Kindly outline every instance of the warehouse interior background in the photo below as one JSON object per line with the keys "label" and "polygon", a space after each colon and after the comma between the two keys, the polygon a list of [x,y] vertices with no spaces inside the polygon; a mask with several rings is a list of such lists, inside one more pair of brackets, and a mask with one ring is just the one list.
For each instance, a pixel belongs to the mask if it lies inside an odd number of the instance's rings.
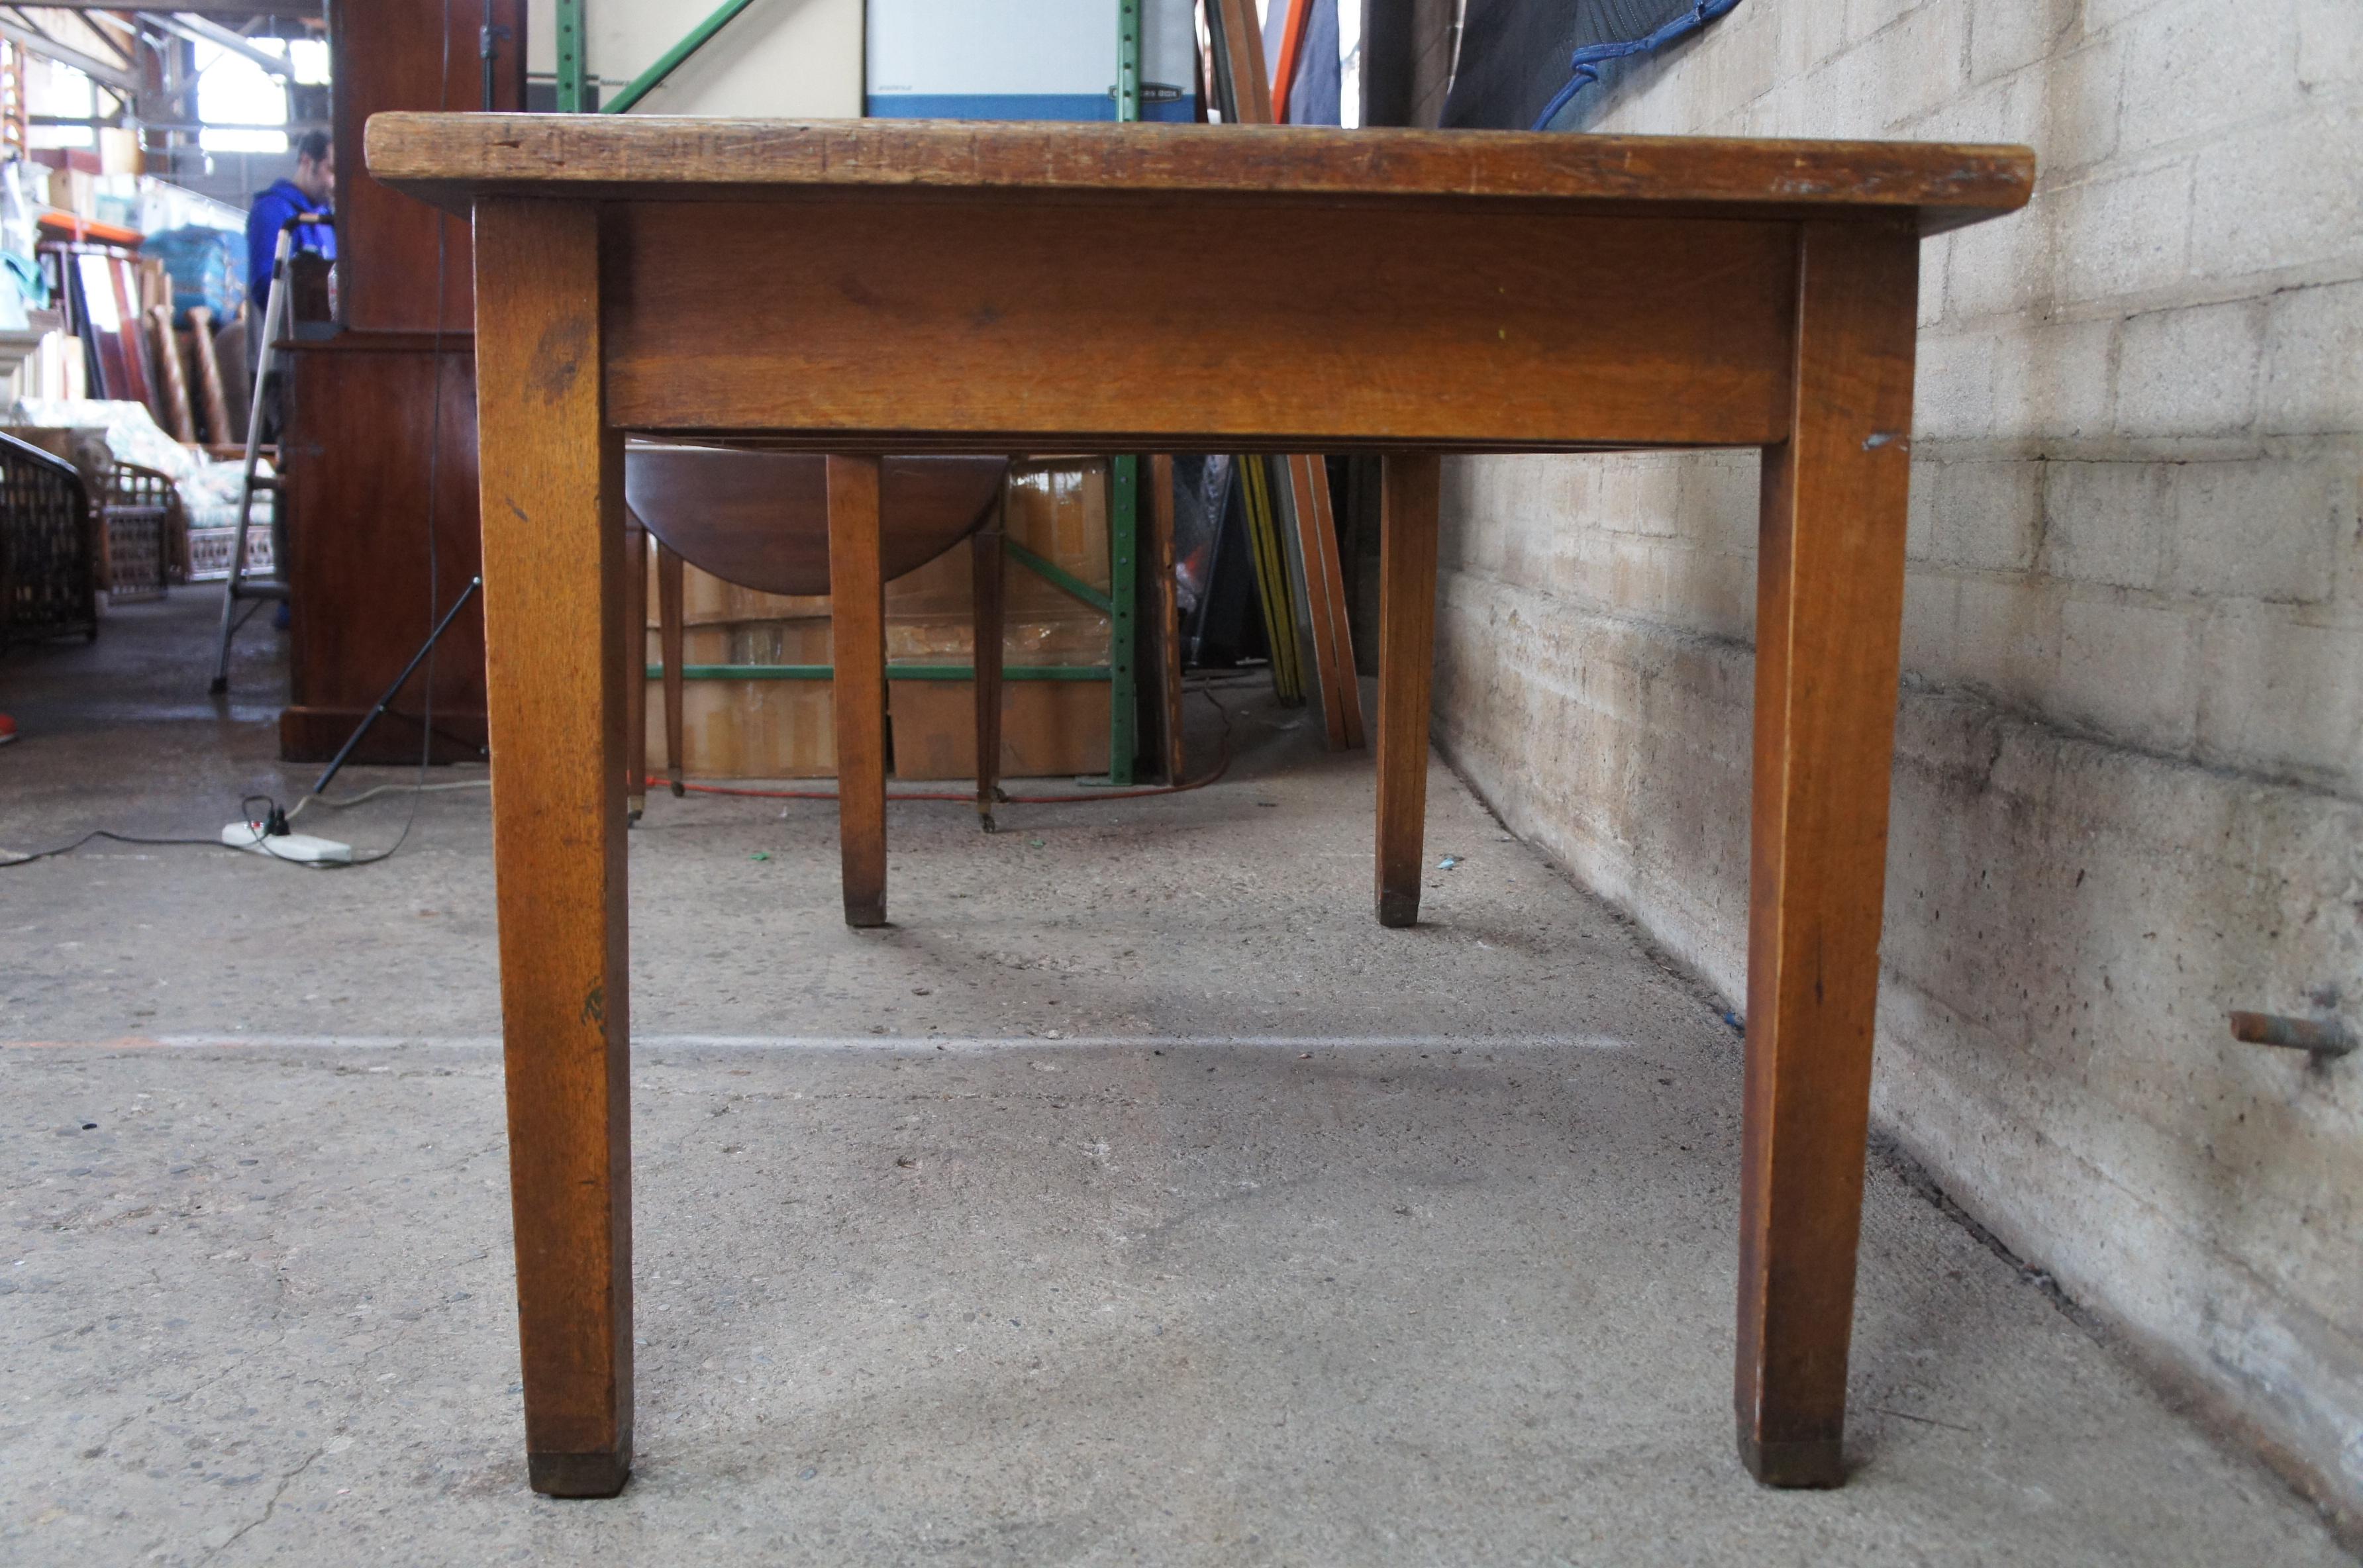
{"label": "warehouse interior background", "polygon": [[[1366,927],[1368,752],[1326,746],[1318,657],[1291,502],[1269,574],[1182,586],[1182,642],[1143,678],[1137,769],[1124,690],[1063,677],[1012,681],[1011,778],[1057,780],[982,836],[958,804],[895,809],[906,922],[882,945],[837,928],[825,804],[665,790],[661,683],[648,682],[649,801],[632,846],[650,1226],[643,1295],[655,1459],[607,1523],[528,1496],[514,1430],[480,638],[464,615],[392,719],[372,730],[338,789],[398,791],[298,823],[380,864],[323,873],[198,848],[105,843],[0,870],[14,1254],[0,1261],[0,1554],[22,1562],[582,1560],[1097,1562],[2343,1562],[2363,1542],[2363,1087],[2356,1056],[2235,1038],[2235,1011],[2363,1033],[2363,9],[2350,0],[1744,0],[1615,61],[1551,122],[1604,133],[2026,143],[2038,169],[2031,204],[1924,247],[1904,624],[1848,1488],[1809,1503],[1669,1460],[1702,1430],[1728,1446],[1723,1388],[1745,990],[1758,461],[1752,453],[1447,458],[1430,790],[1428,931],[1407,948]],[[178,315],[191,429],[119,409],[86,330],[0,307],[16,408],[1,433],[49,454],[155,591],[93,580],[93,631],[0,647],[0,859],[93,829],[215,836],[243,796],[294,803],[468,579],[474,469],[463,226],[370,199],[405,249],[355,255],[347,59],[392,58],[375,107],[477,107],[479,6],[0,6],[11,165],[24,174],[0,225],[43,230],[72,259],[118,230],[235,232],[246,206],[333,130],[341,245],[277,448],[291,511],[254,532],[241,570],[289,552],[294,613],[257,601],[208,691],[236,528],[247,399],[206,414],[180,272],[161,307]],[[1114,0],[751,0],[628,112],[793,118],[957,113],[960,94],[1062,95],[1098,112],[1049,61],[1114,50]],[[791,795],[830,770],[826,686],[694,677],[826,658],[826,605],[692,578],[686,764],[716,790]],[[1295,102],[1330,124],[1477,128],[1499,124],[1467,55],[1512,0],[1319,0]],[[1024,537],[1049,574],[1013,577],[1011,663],[1071,670],[1122,658],[1116,469],[1046,454],[1026,478]],[[481,64],[508,107],[597,108],[560,98],[569,68],[611,102],[698,19],[657,0],[502,0],[523,56]],[[1375,470],[1333,460],[1352,702],[1377,668]],[[962,684],[897,682],[898,779],[953,779],[974,768]],[[1194,6],[1151,0],[1143,69],[1172,118],[1215,116]],[[889,591],[895,657],[966,659],[966,566]],[[344,331],[379,332],[389,379],[366,420],[301,405]],[[1180,521],[1223,559],[1266,482],[1190,467]],[[1584,1239],[1580,1273],[1521,1285],[1524,1264]],[[305,491],[306,453],[335,447],[347,489]],[[1076,804],[1082,774],[1171,793]],[[1057,1323],[1069,1338],[987,1347],[985,1331]]]}

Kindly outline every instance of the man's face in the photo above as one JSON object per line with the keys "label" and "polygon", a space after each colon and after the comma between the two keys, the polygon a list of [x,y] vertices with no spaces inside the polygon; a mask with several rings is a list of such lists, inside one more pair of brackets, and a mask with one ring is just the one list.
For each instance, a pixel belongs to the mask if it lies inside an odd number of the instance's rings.
{"label": "man's face", "polygon": [[333,147],[318,160],[300,157],[293,181],[309,200],[316,204],[326,204],[332,199],[334,184],[335,152]]}

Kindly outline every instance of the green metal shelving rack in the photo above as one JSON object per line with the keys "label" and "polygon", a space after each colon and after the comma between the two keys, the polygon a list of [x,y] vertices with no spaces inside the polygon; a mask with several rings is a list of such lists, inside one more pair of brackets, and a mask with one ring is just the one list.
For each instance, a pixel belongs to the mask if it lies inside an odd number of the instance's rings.
{"label": "green metal shelving rack", "polygon": [[[1137,734],[1137,618],[1140,458],[1127,455],[1110,459],[1111,585],[1108,610],[1111,630],[1110,684],[1110,770],[1104,782],[1118,788],[1134,784]],[[1121,124],[1139,121],[1142,99],[1143,28],[1142,0],[1118,0],[1118,77],[1116,86],[1116,118]]]}
{"label": "green metal shelving rack", "polygon": [[[1109,617],[1111,647],[1108,666],[1005,666],[1004,680],[1106,681],[1110,699],[1110,763],[1107,774],[1078,782],[1121,787],[1135,783],[1137,744],[1138,674],[1137,666],[1137,596],[1141,458],[1127,454],[1109,460],[1110,589],[1104,593],[1014,541],[1004,541],[1006,557]],[[585,21],[588,0],[556,0],[557,106],[561,113],[593,112],[594,82],[590,76]],[[614,97],[596,105],[596,113],[627,113],[754,1],[727,0]],[[1117,121],[1130,123],[1141,118],[1142,0],[1118,0]],[[829,679],[834,672],[827,665],[691,665],[683,668],[683,679],[704,680]],[[888,679],[956,680],[974,679],[972,666],[888,665]],[[660,678],[662,667],[651,665],[647,677]]]}

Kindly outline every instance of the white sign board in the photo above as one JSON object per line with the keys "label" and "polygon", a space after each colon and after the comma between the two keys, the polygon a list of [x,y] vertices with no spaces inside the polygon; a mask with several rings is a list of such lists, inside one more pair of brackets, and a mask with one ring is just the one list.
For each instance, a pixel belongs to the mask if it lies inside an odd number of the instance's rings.
{"label": "white sign board", "polygon": [[[872,116],[989,119],[1112,120],[1115,118],[1119,14],[1116,0],[869,0],[866,113]],[[1195,119],[1194,0],[1143,0],[1143,118]]]}

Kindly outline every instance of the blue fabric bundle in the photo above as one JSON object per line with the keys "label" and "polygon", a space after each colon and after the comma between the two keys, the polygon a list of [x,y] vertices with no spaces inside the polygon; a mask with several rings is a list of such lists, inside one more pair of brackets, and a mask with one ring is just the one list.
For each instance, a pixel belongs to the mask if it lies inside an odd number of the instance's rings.
{"label": "blue fabric bundle", "polygon": [[1736,7],[1735,0],[1468,0],[1458,64],[1441,123],[1448,127],[1548,129],[1579,129],[1606,94],[1598,89],[1636,60],[1692,34]]}
{"label": "blue fabric bundle", "polygon": [[175,324],[186,325],[188,310],[199,304],[211,309],[216,323],[225,324],[235,318],[246,294],[244,237],[206,226],[191,226],[150,235],[142,246],[142,254],[162,260],[172,280]]}

